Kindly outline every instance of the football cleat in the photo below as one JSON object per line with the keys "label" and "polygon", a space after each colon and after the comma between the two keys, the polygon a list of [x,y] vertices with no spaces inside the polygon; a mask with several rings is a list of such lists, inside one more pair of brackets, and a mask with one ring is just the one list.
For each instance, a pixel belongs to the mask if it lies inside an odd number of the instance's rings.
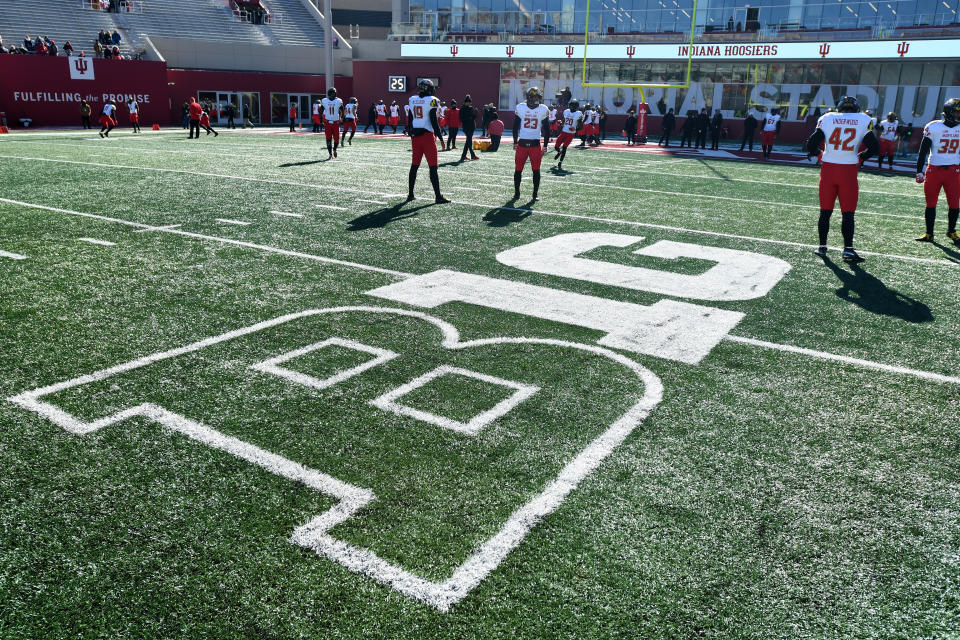
{"label": "football cleat", "polygon": [[823,245],[821,245],[821,246],[814,250],[814,254],[820,257],[825,257],[827,254],[827,247]]}
{"label": "football cleat", "polygon": [[842,253],[841,256],[844,261],[850,263],[856,263],[863,262],[865,259],[860,256],[854,249],[850,248],[845,248]]}
{"label": "football cleat", "polygon": [[960,244],[960,235],[955,231],[950,231],[952,232],[947,232],[946,237],[951,240],[955,244]]}
{"label": "football cleat", "polygon": [[933,242],[933,235],[929,233],[925,233],[921,236],[914,239],[918,242]]}

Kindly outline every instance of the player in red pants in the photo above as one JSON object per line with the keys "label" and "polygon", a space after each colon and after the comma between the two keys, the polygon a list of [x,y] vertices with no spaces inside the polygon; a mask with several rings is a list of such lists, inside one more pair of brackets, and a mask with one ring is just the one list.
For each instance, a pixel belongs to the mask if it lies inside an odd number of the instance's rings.
{"label": "player in red pants", "polygon": [[[926,201],[925,218],[926,230],[924,234],[915,240],[922,242],[933,242],[933,233],[936,216],[936,208],[941,189],[945,193],[948,205],[948,218],[947,237],[956,244],[960,246],[960,237],[956,229],[958,218],[960,214],[960,98],[951,98],[943,105],[943,119],[930,122],[925,128],[918,157],[916,181],[923,184]],[[929,154],[929,162],[925,172],[922,170]]]}
{"label": "player in red pants", "polygon": [[328,152],[328,160],[337,157],[337,150],[339,146],[340,136],[340,123],[342,119],[343,107],[343,102],[337,95],[337,90],[332,86],[327,92],[327,97],[322,99],[321,102],[325,126],[324,130]]}
{"label": "player in red pants", "polygon": [[[818,225],[819,246],[815,253],[822,258],[826,256],[830,220],[836,201],[839,200],[842,213],[842,233],[844,241],[843,260],[850,263],[862,262],[863,258],[856,253],[853,246],[855,224],[854,217],[859,194],[858,173],[860,163],[877,152],[878,143],[871,129],[871,117],[861,113],[859,104],[855,97],[843,96],[838,105],[838,112],[825,114],[821,117],[813,134],[806,142],[807,156],[811,158],[822,142],[824,147],[819,186],[820,214]],[[862,143],[867,149],[861,153],[857,152]]]}
{"label": "player in red pants", "polygon": [[[525,164],[529,160],[533,174],[533,189],[532,200],[537,200],[541,177],[540,172],[544,146],[549,145],[549,108],[542,104],[542,95],[538,87],[530,87],[526,93],[526,102],[517,105],[513,128],[513,138],[515,147],[514,200],[519,200],[522,174]],[[543,146],[541,146],[541,135],[543,139]]]}
{"label": "player in red pants", "polygon": [[558,160],[557,169],[562,171],[562,162],[564,161],[567,150],[574,138],[579,132],[583,126],[583,114],[579,109],[579,102],[575,98],[569,101],[568,108],[564,110],[561,125],[561,129],[555,144],[555,150],[556,154],[554,159]]}
{"label": "player in red pants", "polygon": [[[409,98],[409,110],[411,115],[410,126],[412,149],[412,161],[408,179],[408,202],[415,199],[414,191],[417,173],[422,160],[425,156],[429,169],[430,180],[434,191],[436,205],[451,202],[441,195],[437,165],[438,161],[436,142],[437,136],[441,131],[438,119],[438,110],[440,103],[434,95],[434,83],[428,79],[422,79],[418,85],[418,95]],[[442,136],[439,143],[443,146]]]}
{"label": "player in red pants", "polygon": [[[351,97],[348,102],[344,107],[343,142],[352,146],[352,141],[357,129],[357,120],[358,102],[356,97]],[[347,131],[351,132],[348,139],[347,136]]]}

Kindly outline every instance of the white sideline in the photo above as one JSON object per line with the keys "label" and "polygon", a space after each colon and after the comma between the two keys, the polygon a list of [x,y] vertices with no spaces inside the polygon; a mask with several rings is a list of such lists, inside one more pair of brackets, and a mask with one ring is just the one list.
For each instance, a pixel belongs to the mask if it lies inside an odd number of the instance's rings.
{"label": "white sideline", "polygon": [[77,239],[78,240],[92,244],[109,247],[116,246],[116,243],[104,240],[93,238],[86,237],[82,237]]}
{"label": "white sideline", "polygon": [[0,257],[6,258],[14,260],[23,260],[27,259],[27,256],[20,254],[9,252],[0,249]]}
{"label": "white sideline", "polygon": [[345,207],[331,205],[319,204],[314,204],[315,207],[327,209],[331,210],[344,211],[349,210]]}
{"label": "white sideline", "polygon": [[[353,306],[310,310],[282,316],[166,351],[157,353],[72,379],[35,389],[6,399],[45,418],[76,435],[86,434],[137,416],[148,418],[172,430],[248,461],[268,471],[305,485],[339,500],[338,504],[295,529],[289,541],[334,560],[354,572],[363,574],[445,612],[465,597],[493,571],[524,539],[531,529],[560,506],[568,495],[606,459],[649,415],[662,399],[663,389],[660,379],[647,368],[620,354],[601,347],[552,339],[501,337],[461,342],[458,330],[451,324],[422,312],[380,307]],[[370,550],[353,546],[329,535],[329,531],[352,516],[376,497],[370,490],[357,487],[225,434],[153,404],[144,403],[88,423],[52,404],[39,400],[44,396],[87,384],[308,316],[345,312],[382,313],[421,319],[436,326],[443,336],[442,347],[455,350],[491,345],[519,344],[549,345],[592,353],[609,359],[632,371],[643,383],[644,393],[630,409],[563,466],[556,477],[535,496],[512,513],[496,534],[481,544],[446,580],[439,582],[427,580],[381,558]]]}
{"label": "white sideline", "polygon": [[[0,197],[0,202],[83,217],[135,227],[145,230],[153,230],[203,240],[228,244],[309,260],[346,266],[393,276],[401,279],[414,278],[416,274],[392,270],[374,266],[304,253],[253,243],[183,231],[179,229],[166,229],[120,219],[18,201]],[[886,370],[927,379],[953,383],[960,382],[960,378],[864,360],[782,344],[770,343],[750,338],[728,335],[726,339],[768,348],[778,349],[823,359],[834,360],[868,368]],[[694,231],[702,234],[804,247],[813,246],[796,243],[718,233]],[[692,230],[638,222],[607,220],[613,222],[688,232]],[[954,263],[891,255],[895,258],[955,266]],[[604,220],[589,217],[557,213],[556,215],[593,220]]]}
{"label": "white sideline", "polygon": [[215,218],[216,221],[221,223],[239,226],[248,226],[252,223],[246,221],[242,221],[231,219]]}

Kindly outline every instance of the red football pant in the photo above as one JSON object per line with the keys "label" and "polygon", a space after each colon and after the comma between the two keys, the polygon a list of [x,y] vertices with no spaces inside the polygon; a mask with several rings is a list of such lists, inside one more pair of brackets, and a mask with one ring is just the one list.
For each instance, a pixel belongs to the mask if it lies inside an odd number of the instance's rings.
{"label": "red football pant", "polygon": [[380,116],[378,115],[376,119],[376,123],[379,125],[386,125],[387,123],[387,118],[384,116]]}
{"label": "red football pant", "polygon": [[325,128],[324,132],[327,140],[333,139],[337,142],[339,142],[340,136],[340,121],[327,121],[325,124]]}
{"label": "red football pant", "polygon": [[529,160],[533,171],[539,171],[541,167],[541,162],[543,154],[539,141],[536,145],[528,147],[522,146],[517,146],[515,153],[515,170],[519,172],[523,170],[527,160]]}
{"label": "red football pant", "polygon": [[392,126],[397,126],[399,123],[399,118],[397,117],[391,117],[389,120],[389,124]]}
{"label": "red football pant", "polygon": [[773,146],[775,137],[775,131],[763,131],[761,135],[761,146]]}
{"label": "red football pant", "polygon": [[931,208],[936,208],[941,188],[945,193],[949,209],[960,209],[960,166],[956,165],[938,166],[929,164],[925,173],[924,192],[926,199],[926,207]]}
{"label": "red football pant", "polygon": [[346,119],[343,126],[345,132],[349,130],[355,132],[357,128],[356,123],[356,119]]}
{"label": "red football pant", "polygon": [[893,140],[889,140],[880,138],[878,142],[879,142],[879,156],[893,156],[895,152],[895,145]]}
{"label": "red football pant", "polygon": [[836,200],[839,199],[841,212],[851,212],[856,210],[859,190],[858,179],[858,164],[842,164],[823,162],[821,166],[819,185],[819,191],[820,209],[825,210],[833,210]]}
{"label": "red football pant", "polygon": [[432,167],[437,166],[438,160],[438,155],[434,133],[430,132],[425,133],[411,138],[412,146],[412,166],[419,166],[423,157],[426,157],[428,166]]}
{"label": "red football pant", "polygon": [[138,123],[139,121],[139,117],[137,113],[132,113],[134,114],[130,114],[130,122],[133,123]]}
{"label": "red football pant", "polygon": [[574,134],[565,132],[561,132],[558,136],[555,143],[555,149],[559,150],[561,147],[565,148],[569,146],[573,140]]}
{"label": "red football pant", "polygon": [[313,114],[312,119],[313,123],[319,125],[323,124],[321,116],[317,114]]}

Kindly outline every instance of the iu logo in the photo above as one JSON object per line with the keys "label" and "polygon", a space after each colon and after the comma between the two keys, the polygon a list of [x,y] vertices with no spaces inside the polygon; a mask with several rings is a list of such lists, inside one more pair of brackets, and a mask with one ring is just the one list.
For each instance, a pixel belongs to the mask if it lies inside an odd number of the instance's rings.
{"label": "iu logo", "polygon": [[822,43],[819,48],[819,52],[822,58],[825,58],[828,54],[830,50],[830,45],[826,43]]}
{"label": "iu logo", "polygon": [[572,45],[568,45],[565,49],[565,52],[568,58],[571,58],[574,52],[574,48]]}
{"label": "iu logo", "polygon": [[897,51],[900,57],[904,57],[904,56],[908,51],[910,46],[908,42],[904,41],[898,44]]}
{"label": "iu logo", "polygon": [[69,67],[70,78],[74,80],[95,80],[94,67],[94,60],[91,58],[69,57],[67,59]]}
{"label": "iu logo", "polygon": [[450,52],[453,57],[454,57],[458,54],[459,50],[458,46],[456,45],[451,45],[450,48]]}
{"label": "iu logo", "polygon": [[632,59],[636,52],[636,47],[633,45],[628,45],[626,50],[628,57]]}
{"label": "iu logo", "polygon": [[515,52],[515,47],[512,45],[508,45],[505,50],[508,57],[512,57],[512,56]]}

